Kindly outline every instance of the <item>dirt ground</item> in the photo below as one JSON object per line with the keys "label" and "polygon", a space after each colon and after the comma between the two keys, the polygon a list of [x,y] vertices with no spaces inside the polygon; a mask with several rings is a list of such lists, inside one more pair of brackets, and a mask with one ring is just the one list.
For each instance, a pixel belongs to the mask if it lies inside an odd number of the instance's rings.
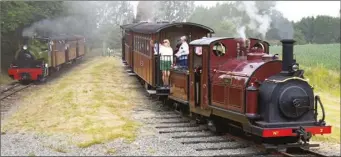
{"label": "dirt ground", "polygon": [[[205,156],[209,155],[238,154],[254,151],[250,148],[230,150],[214,151],[196,151],[197,148],[208,147],[211,145],[203,145],[196,144],[185,146],[168,135],[160,135],[153,123],[161,121],[160,117],[169,115],[174,116],[172,112],[159,112],[158,110],[164,107],[159,102],[146,97],[146,93],[135,77],[127,75],[119,57],[94,57],[86,60],[61,76],[45,84],[33,86],[28,89],[5,101],[12,107],[6,114],[2,115],[1,122],[1,155],[55,155],[59,156],[82,155],[143,155],[152,156],[171,155],[180,155],[185,156],[192,155]],[[339,144],[332,145],[324,142],[322,152],[332,155],[340,155],[339,151],[340,149]],[[231,142],[225,143],[210,144],[213,146],[220,145],[231,145]],[[197,135],[206,134],[208,132],[198,132]],[[185,133],[175,133],[174,135],[181,135]],[[194,138],[185,140],[196,140]]]}

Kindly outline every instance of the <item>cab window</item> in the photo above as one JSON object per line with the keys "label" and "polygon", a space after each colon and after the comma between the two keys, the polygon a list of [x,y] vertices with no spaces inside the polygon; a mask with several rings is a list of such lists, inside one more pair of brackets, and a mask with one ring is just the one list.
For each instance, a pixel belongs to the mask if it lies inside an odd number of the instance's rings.
{"label": "cab window", "polygon": [[220,42],[216,42],[218,43],[215,43],[212,49],[213,52],[215,56],[219,57],[224,56],[227,52],[226,46],[222,43]]}

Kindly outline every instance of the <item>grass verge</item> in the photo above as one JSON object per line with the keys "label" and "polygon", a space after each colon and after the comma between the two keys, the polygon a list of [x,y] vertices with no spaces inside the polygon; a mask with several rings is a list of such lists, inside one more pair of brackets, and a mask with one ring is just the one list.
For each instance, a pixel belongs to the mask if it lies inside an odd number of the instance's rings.
{"label": "grass verge", "polygon": [[2,73],[0,73],[0,85],[4,84],[8,84],[12,82],[14,81],[9,77],[6,75]]}
{"label": "grass verge", "polygon": [[[119,85],[138,83],[134,79],[125,77],[125,73],[121,67],[119,59],[113,58],[97,57],[91,61],[76,67],[74,71],[66,74],[52,83],[47,84],[42,88],[32,93],[22,100],[22,104],[17,112],[7,119],[6,124],[2,126],[1,130],[5,132],[10,132],[33,131],[43,133],[64,133],[73,137],[71,141],[80,147],[88,147],[94,144],[100,144],[118,138],[124,138],[129,141],[133,141],[136,136],[136,132],[140,124],[130,119],[130,111],[134,108],[134,104],[131,100],[140,93],[136,92],[131,89],[122,89]],[[117,86],[110,86],[114,84]]]}

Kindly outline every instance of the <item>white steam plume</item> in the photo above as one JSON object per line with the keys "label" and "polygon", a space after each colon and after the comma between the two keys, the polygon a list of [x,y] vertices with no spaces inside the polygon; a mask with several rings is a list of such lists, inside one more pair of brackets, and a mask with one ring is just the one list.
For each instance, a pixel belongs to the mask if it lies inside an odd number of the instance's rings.
{"label": "white steam plume", "polygon": [[[250,20],[248,24],[247,23],[248,28],[261,34],[264,39],[267,32],[270,28],[271,19],[269,15],[263,15],[259,14],[259,11],[256,5],[255,1],[241,1],[237,8],[239,11],[244,12],[246,13]],[[243,36],[243,32],[245,35],[245,27],[244,29],[238,28],[239,35],[242,36]],[[244,30],[244,32],[239,31],[241,30]]]}
{"label": "white steam plume", "polygon": [[246,38],[245,30],[245,26],[240,26],[242,27],[237,28],[237,32],[239,35],[239,37],[245,40]]}

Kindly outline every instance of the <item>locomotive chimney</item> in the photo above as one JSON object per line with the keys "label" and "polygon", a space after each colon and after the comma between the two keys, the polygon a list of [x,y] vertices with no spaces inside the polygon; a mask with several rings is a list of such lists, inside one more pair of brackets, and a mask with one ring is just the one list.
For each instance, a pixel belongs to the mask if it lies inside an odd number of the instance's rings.
{"label": "locomotive chimney", "polygon": [[291,39],[283,39],[282,41],[281,39],[282,45],[282,74],[289,74],[293,71],[292,69],[293,64],[294,66],[293,51],[293,46],[296,41]]}

